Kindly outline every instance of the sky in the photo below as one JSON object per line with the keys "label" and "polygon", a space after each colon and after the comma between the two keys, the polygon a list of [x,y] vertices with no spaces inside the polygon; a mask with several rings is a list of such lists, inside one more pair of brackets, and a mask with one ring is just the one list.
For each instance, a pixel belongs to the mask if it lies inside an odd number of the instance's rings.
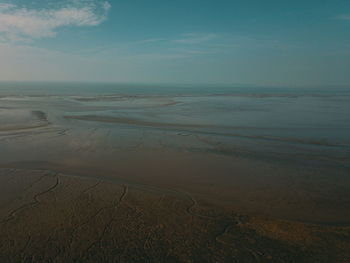
{"label": "sky", "polygon": [[0,81],[69,81],[135,83],[169,83],[232,84],[284,86],[314,86],[341,85],[350,86],[350,1],[344,0],[213,0],[0,0]]}

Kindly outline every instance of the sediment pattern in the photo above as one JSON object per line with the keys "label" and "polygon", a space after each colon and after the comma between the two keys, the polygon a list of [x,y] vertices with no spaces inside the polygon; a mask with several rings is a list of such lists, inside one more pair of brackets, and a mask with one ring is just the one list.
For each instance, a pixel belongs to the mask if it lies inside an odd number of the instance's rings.
{"label": "sediment pattern", "polygon": [[[0,262],[201,262],[279,262],[350,262],[350,212],[349,208],[350,190],[349,97],[339,96],[276,94],[195,94],[189,95],[124,95],[118,94],[102,95],[0,96]],[[336,116],[329,110],[335,107]],[[292,118],[300,115],[306,118]]]}
{"label": "sediment pattern", "polygon": [[[27,177],[27,182],[22,191],[10,193],[11,205],[2,207],[0,231],[0,262],[347,262],[350,258],[350,245],[347,241],[350,236],[350,229],[346,227],[331,227],[303,224],[238,214],[233,211],[221,211],[215,207],[207,206],[189,193],[175,190],[151,189],[139,185],[125,184],[114,184],[92,179],[68,176],[49,171],[14,169],[0,169],[0,175],[11,177]],[[10,184],[1,187],[10,187]]]}

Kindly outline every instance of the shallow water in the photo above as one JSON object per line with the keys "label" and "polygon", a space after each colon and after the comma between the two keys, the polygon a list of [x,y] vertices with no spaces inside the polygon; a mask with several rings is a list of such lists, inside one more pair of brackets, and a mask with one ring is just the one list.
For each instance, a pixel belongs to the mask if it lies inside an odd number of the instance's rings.
{"label": "shallow water", "polygon": [[343,89],[288,89],[268,88],[156,86],[59,84],[40,84],[2,83],[0,92],[0,166],[53,170],[112,180],[121,179],[138,183],[185,190],[206,198],[219,205],[232,207],[243,211],[305,221],[338,223],[350,221],[349,203],[350,177],[350,93]]}

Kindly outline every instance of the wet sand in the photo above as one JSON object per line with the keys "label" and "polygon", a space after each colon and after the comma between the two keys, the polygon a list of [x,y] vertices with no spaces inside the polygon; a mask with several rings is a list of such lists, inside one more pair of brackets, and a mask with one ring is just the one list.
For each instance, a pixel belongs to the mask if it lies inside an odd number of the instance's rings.
{"label": "wet sand", "polygon": [[[92,96],[37,96],[1,99],[0,130],[0,214],[1,218],[0,237],[0,262],[350,262],[350,182],[349,173],[350,157],[346,142],[336,142],[290,135],[283,137],[285,130],[279,128],[260,130],[224,122],[200,116],[193,104],[199,103],[204,98],[160,96]],[[206,110],[207,101],[200,109]]]}
{"label": "wet sand", "polygon": [[36,111],[20,110],[8,108],[0,108],[0,131],[12,131],[28,129],[38,128],[46,126],[49,124],[45,113],[41,111]]}
{"label": "wet sand", "polygon": [[348,240],[350,233],[350,227],[320,226],[239,214],[232,211],[225,211],[193,197],[190,193],[140,185],[111,183],[48,171],[13,169],[0,169],[2,188],[9,190],[1,194],[0,262],[347,262],[350,258],[350,246]]}

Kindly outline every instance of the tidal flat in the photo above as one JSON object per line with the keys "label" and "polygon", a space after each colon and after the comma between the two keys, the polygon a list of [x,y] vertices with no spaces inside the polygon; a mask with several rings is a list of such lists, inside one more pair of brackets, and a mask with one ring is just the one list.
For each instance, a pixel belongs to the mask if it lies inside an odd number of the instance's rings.
{"label": "tidal flat", "polygon": [[350,95],[316,90],[295,92],[274,90],[250,91],[233,90],[197,92],[191,89],[174,92],[139,91],[131,92],[109,90],[89,93],[74,89],[60,93],[42,93],[43,90],[20,93],[9,89],[0,93],[0,262],[350,262],[350,109]]}

